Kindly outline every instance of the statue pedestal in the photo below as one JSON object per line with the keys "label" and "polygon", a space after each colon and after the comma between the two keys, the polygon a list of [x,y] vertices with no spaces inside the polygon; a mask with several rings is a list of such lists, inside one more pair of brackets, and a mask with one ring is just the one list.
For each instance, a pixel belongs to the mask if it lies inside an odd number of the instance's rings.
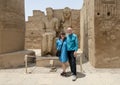
{"label": "statue pedestal", "polygon": [[[59,57],[53,56],[37,56],[36,59],[36,66],[41,67],[61,67],[61,62],[59,61]],[[80,63],[80,57],[83,57],[81,61],[84,62],[86,62],[86,58],[82,55],[83,56],[77,56],[76,60],[76,64],[79,65]],[[67,66],[69,66],[69,63],[67,61]]]}
{"label": "statue pedestal", "polygon": [[60,62],[58,58],[59,57],[53,56],[50,57],[46,56],[40,56],[36,57],[36,66],[43,67],[51,67],[52,65],[55,66],[61,66]]}
{"label": "statue pedestal", "polygon": [[0,68],[13,68],[17,67],[24,66],[24,56],[27,55],[34,55],[34,52],[33,51],[29,51],[25,50],[23,51],[19,51],[10,53],[0,54]]}

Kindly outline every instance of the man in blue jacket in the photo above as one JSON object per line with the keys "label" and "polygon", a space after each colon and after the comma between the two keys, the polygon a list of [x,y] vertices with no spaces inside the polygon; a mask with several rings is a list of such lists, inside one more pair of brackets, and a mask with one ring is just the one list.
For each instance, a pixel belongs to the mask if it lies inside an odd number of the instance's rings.
{"label": "man in blue jacket", "polygon": [[74,34],[71,27],[70,26],[67,30],[68,35],[67,36],[67,50],[68,56],[70,67],[72,74],[72,78],[73,76],[72,80],[75,81],[77,78],[76,74],[77,76],[76,69],[76,59],[78,47],[78,38],[76,34]]}

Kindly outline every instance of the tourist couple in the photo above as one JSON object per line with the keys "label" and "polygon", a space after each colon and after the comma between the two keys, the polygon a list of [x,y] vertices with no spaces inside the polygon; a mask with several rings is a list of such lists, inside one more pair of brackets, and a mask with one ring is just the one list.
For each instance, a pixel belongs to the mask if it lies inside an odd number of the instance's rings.
{"label": "tourist couple", "polygon": [[70,68],[71,70],[71,74],[73,78],[72,79],[74,82],[77,78],[76,74],[77,76],[76,69],[76,59],[78,47],[78,40],[77,35],[73,33],[72,28],[68,27],[70,28],[67,28],[67,35],[63,32],[60,33],[60,37],[59,38],[56,42],[56,46],[57,50],[61,50],[61,52],[59,56],[58,56],[60,61],[62,65],[63,73],[62,71],[61,76],[67,76],[66,71],[67,66],[66,65],[67,61],[69,61]]}

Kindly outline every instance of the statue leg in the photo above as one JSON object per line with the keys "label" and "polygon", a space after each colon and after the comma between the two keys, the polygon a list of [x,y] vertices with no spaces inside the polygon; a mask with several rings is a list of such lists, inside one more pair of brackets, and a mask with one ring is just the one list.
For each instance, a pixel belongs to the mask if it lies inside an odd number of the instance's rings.
{"label": "statue leg", "polygon": [[51,51],[52,53],[53,42],[53,38],[54,38],[53,34],[49,34],[48,39],[48,52],[52,54]]}
{"label": "statue leg", "polygon": [[47,36],[48,35],[44,34],[42,36],[42,44],[41,48],[42,46],[41,53],[42,57],[44,55],[46,55],[47,51],[46,53],[47,49]]}

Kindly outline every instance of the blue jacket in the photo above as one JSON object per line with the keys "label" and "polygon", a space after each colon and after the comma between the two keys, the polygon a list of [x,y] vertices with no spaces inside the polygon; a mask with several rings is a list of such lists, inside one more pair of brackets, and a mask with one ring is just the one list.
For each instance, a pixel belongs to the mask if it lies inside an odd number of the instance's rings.
{"label": "blue jacket", "polygon": [[72,33],[72,34],[67,35],[67,51],[77,51],[78,49],[78,39],[76,34]]}
{"label": "blue jacket", "polygon": [[[67,62],[68,61],[67,52],[67,44],[65,39],[64,44],[63,41],[60,39],[59,38],[56,42],[56,46],[57,50],[60,50],[61,48],[61,54],[62,55],[58,56],[60,61],[63,62]],[[63,47],[62,44],[62,42],[63,43]],[[61,47],[62,46],[62,49]]]}

